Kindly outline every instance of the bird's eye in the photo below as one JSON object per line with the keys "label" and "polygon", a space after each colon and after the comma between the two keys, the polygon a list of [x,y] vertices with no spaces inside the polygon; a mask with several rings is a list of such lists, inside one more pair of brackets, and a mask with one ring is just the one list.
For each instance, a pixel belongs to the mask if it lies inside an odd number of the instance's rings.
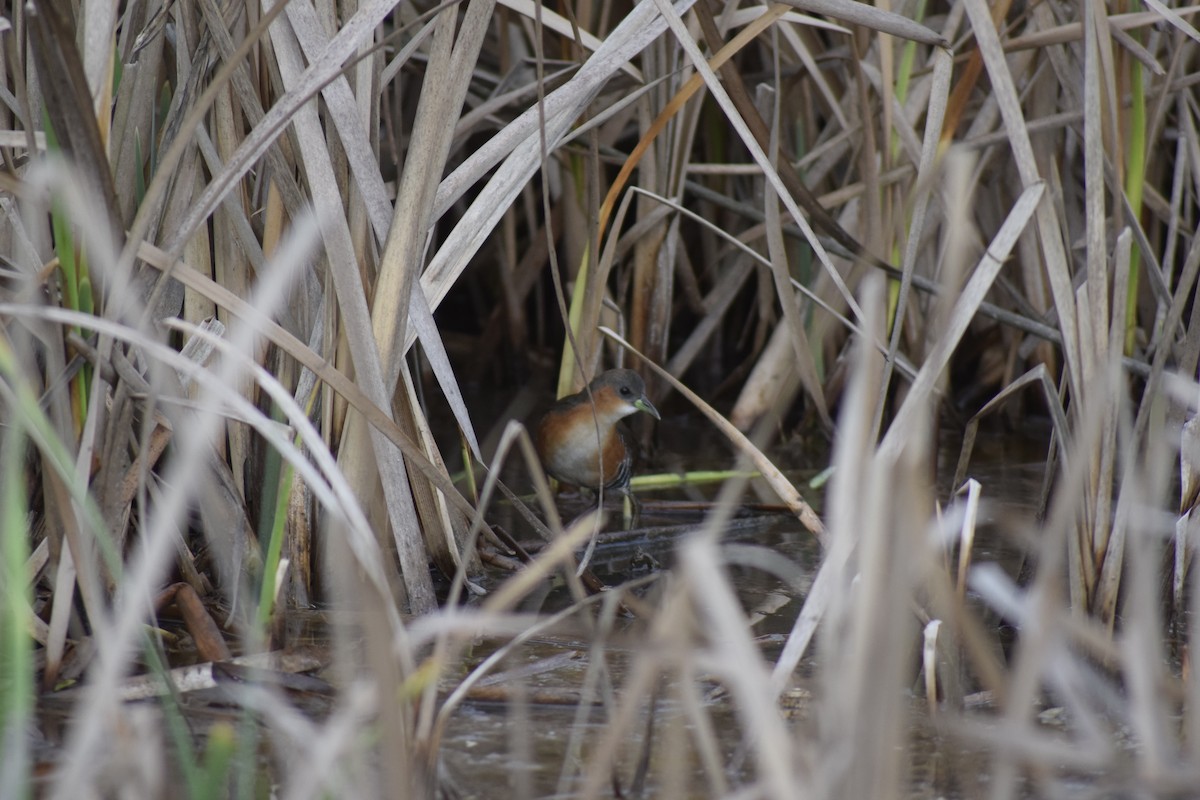
{"label": "bird's eye", "polygon": [[621,387],[620,392],[623,396],[629,396],[633,393],[629,387]]}

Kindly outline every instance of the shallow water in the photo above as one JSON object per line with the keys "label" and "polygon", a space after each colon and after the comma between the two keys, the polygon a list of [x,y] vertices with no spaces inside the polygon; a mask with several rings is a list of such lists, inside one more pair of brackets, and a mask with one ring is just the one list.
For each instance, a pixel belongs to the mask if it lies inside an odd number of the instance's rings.
{"label": "shallow water", "polygon": [[[620,697],[630,665],[646,642],[641,623],[618,616],[602,653],[592,649],[592,632],[576,618],[514,649],[495,672],[504,673],[453,712],[440,747],[446,775],[462,798],[573,796],[582,780],[572,748],[592,748],[605,732],[608,711],[601,704],[581,705],[580,701]],[[747,513],[728,522],[720,539],[726,549],[753,548],[775,560],[775,572],[732,564],[727,571],[742,605],[752,615],[754,632],[766,661],[774,661],[793,625],[822,555],[815,538],[787,514]],[[1040,495],[1044,445],[1036,440],[1007,436],[980,438],[971,474],[984,485],[984,506],[975,560],[996,560],[1012,573],[1018,567],[1017,551],[1002,533],[1034,515]],[[715,487],[642,494],[644,506],[633,535],[612,536],[596,548],[591,567],[610,586],[641,579],[649,587],[644,599],[654,604],[654,577],[670,569],[679,541],[696,535],[704,514],[663,508],[657,500],[712,496]],[[928,719],[924,700],[913,693],[907,743],[909,798],[971,798],[985,789],[986,758],[940,736]],[[621,769],[604,781],[625,791],[637,782],[636,765],[643,756],[647,767],[645,796],[656,796],[663,774],[665,730],[687,730],[689,723],[672,686],[665,686],[651,709],[648,702],[635,729],[643,732],[622,743]],[[701,678],[697,691],[714,726],[731,787],[753,779],[753,758],[740,751],[742,726],[722,686]],[[214,724],[245,728],[250,719],[222,688],[184,694],[183,707],[191,733],[203,741]],[[333,611],[301,611],[288,615],[288,649],[307,649],[325,664],[331,663]],[[712,797],[712,787],[693,747],[685,747],[686,770],[674,759],[668,769],[684,796]],[[811,662],[801,662],[798,688],[782,711],[795,726],[813,726]],[[563,580],[551,577],[525,599],[521,611],[551,613],[572,604]],[[62,740],[64,715],[43,703],[37,759],[51,765]],[[324,720],[336,707],[335,693],[288,691],[290,705],[313,720]],[[938,495],[945,500],[958,454],[955,436],[943,436],[938,462]],[[459,679],[489,655],[500,642],[478,641],[450,671]],[[819,511],[821,492],[803,488],[821,460],[790,477]],[[591,693],[582,692],[591,658],[604,659],[604,674]],[[260,737],[261,788],[269,787],[275,768]],[[490,577],[493,587],[507,576],[496,569]],[[151,703],[146,713],[159,713]]]}
{"label": "shallow water", "polygon": [[[504,786],[515,797],[570,797],[580,782],[568,753],[572,732],[592,744],[603,736],[609,711],[598,705],[581,717],[578,706],[536,703],[540,693],[577,690],[583,683],[589,656],[587,630],[536,639],[508,659],[506,670],[573,652],[577,656],[567,665],[515,683],[516,703],[468,703],[454,715],[443,746],[444,762],[464,799],[497,797],[496,786]],[[817,540],[788,514],[747,514],[731,520],[720,533],[724,548],[752,547],[766,553],[776,571],[788,577],[735,563],[726,572],[752,622],[765,661],[774,662],[791,630],[823,555]],[[976,559],[1000,561],[1012,573],[1020,566],[1017,551],[1000,533],[1034,514],[1041,489],[1042,443],[1011,436],[982,437],[969,474],[985,486]],[[643,515],[637,522],[644,535],[597,546],[591,567],[608,585],[618,585],[672,567],[677,546],[703,524],[703,514],[684,515],[657,512],[656,499],[711,499],[717,487],[690,487],[682,492],[643,492]],[[969,798],[978,796],[985,783],[986,759],[940,737],[928,720],[924,698],[912,695],[908,739],[910,798]],[[664,774],[662,731],[675,725],[690,727],[677,701],[661,696],[654,707],[654,733],[632,736],[623,746],[621,766],[610,779],[626,790],[635,781],[634,766],[643,756],[649,765],[644,796],[655,797]],[[753,758],[741,750],[743,728],[722,685],[711,681],[701,686],[731,787],[753,780]],[[617,695],[630,676],[626,669],[646,642],[638,623],[618,620],[629,637],[605,647],[603,656],[610,686]],[[805,677],[813,673],[812,650],[798,669],[798,686],[785,712],[796,726],[815,726],[812,693],[820,689]],[[687,769],[672,761],[667,770],[686,796],[712,797],[712,787],[692,747],[686,747]],[[809,490],[806,483],[827,460],[824,454],[791,453],[792,460],[807,467],[788,476],[820,514],[824,490]],[[956,435],[942,435],[937,480],[939,498],[948,498],[959,446]],[[564,583],[550,579],[541,592],[528,599],[523,610],[556,611],[572,603]],[[689,454],[689,464],[721,466],[722,452],[701,452],[713,442],[700,437],[691,445],[702,451]],[[770,491],[752,481],[745,495],[746,502],[771,501]],[[652,713],[646,708],[634,730],[644,731]],[[486,647],[471,656],[476,663],[488,653]]]}
{"label": "shallow water", "polygon": [[[577,687],[582,683],[588,656],[585,635],[578,638],[542,639],[524,648],[509,663],[536,663],[571,649],[578,655],[569,665],[529,680],[518,692],[518,702],[511,704],[469,704],[454,716],[443,750],[446,766],[464,797],[495,797],[497,785],[509,787],[514,796],[570,796],[577,782],[561,779],[571,730],[584,731],[590,740],[603,734],[605,709],[591,709],[581,730],[577,707],[539,704],[528,700],[546,687]],[[727,570],[744,608],[751,613],[764,657],[773,661],[792,627],[822,554],[813,536],[784,514],[736,519],[720,540],[726,545],[752,545],[766,550],[791,564],[792,580],[786,582],[761,570],[734,565]],[[969,473],[985,487],[975,559],[997,561],[1012,573],[1019,567],[1018,551],[1002,532],[1032,520],[1040,501],[1045,441],[1024,436],[980,437]],[[987,789],[987,755],[941,735],[929,721],[925,699],[912,694],[907,747],[910,798],[973,798]],[[647,562],[669,569],[678,540],[695,533],[692,524],[669,518],[655,519],[651,493],[645,501],[654,535],[597,548],[593,567],[606,582],[617,584],[641,575]],[[728,776],[733,784],[751,779],[750,759],[738,757],[740,726],[719,686],[710,686],[707,712],[728,725],[715,724],[727,762],[743,765]],[[939,497],[947,499],[960,444],[956,436],[945,435],[938,461]],[[799,700],[787,710],[795,725],[815,725],[805,678],[812,664],[801,662]],[[684,773],[685,796],[712,797],[702,766],[692,762]],[[621,668],[631,654],[611,646],[605,653],[611,682],[619,687],[627,677]],[[568,605],[570,596],[562,586],[549,586],[536,600],[544,612]],[[681,717],[678,705],[660,698],[653,723],[660,730]],[[645,796],[655,796],[655,766],[664,746],[651,734],[649,788]],[[627,742],[624,764],[633,765],[646,746],[646,735]],[[632,765],[612,779],[627,787],[633,779]],[[814,503],[820,494],[804,492]]]}

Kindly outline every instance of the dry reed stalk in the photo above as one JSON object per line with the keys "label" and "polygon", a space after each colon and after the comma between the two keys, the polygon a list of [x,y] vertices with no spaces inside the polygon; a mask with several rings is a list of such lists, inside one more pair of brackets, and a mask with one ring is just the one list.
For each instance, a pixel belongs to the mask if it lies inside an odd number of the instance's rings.
{"label": "dry reed stalk", "polygon": [[[579,3],[568,16],[519,0],[422,7],[372,0],[349,11],[329,2],[151,7],[81,1],[68,17],[41,0],[8,11],[0,79],[0,220],[5,364],[0,403],[37,453],[4,429],[6,491],[23,491],[36,527],[11,519],[0,536],[22,554],[47,531],[36,596],[7,586],[4,620],[45,609],[30,625],[46,652],[45,682],[93,661],[49,795],[77,796],[89,785],[137,795],[163,785],[149,770],[98,770],[110,754],[162,736],[157,720],[114,700],[137,655],[160,650],[140,637],[151,599],[176,567],[197,588],[215,577],[189,555],[203,538],[183,510],[200,507],[207,528],[236,529],[285,508],[292,568],[313,554],[329,595],[357,616],[333,627],[339,688],[330,717],[314,722],[269,689],[242,692],[285,762],[284,795],[418,796],[445,781],[437,764],[450,719],[491,660],[439,701],[438,683],[482,630],[510,657],[536,633],[569,620],[592,631],[583,696],[556,779],[559,793],[648,786],[665,796],[814,793],[879,797],[905,795],[912,730],[904,694],[919,621],[941,620],[925,669],[941,732],[955,742],[987,744],[991,796],[1057,791],[1078,770],[1125,790],[1169,791],[1190,785],[1200,683],[1167,660],[1156,570],[1177,512],[1168,490],[1183,419],[1196,414],[1193,376],[1200,353],[1200,311],[1187,313],[1200,263],[1192,186],[1199,157],[1187,69],[1199,39],[1189,14],[1152,0],[1143,14],[1035,3],[1023,17],[970,0],[924,11],[831,0],[787,4],[831,19],[817,22],[788,11],[642,1],[619,20],[611,3]],[[777,660],[763,658],[730,582],[731,567],[769,564],[773,554],[722,546],[717,535],[742,490],[732,483],[703,530],[688,538],[622,674],[608,662],[623,645],[619,592],[591,602],[566,569],[578,605],[536,621],[509,612],[541,579],[571,560],[569,533],[472,611],[455,605],[476,581],[473,539],[486,534],[491,480],[478,510],[453,482],[434,433],[443,408],[477,460],[482,456],[460,381],[475,374],[456,358],[466,295],[496,306],[473,363],[500,375],[496,353],[557,350],[554,314],[541,264],[559,253],[577,292],[578,351],[561,361],[564,379],[600,363],[606,307],[615,306],[639,349],[667,367],[662,392],[693,384],[715,390],[706,406],[829,549]],[[985,333],[1000,376],[969,431],[958,471],[966,478],[977,420],[1039,388],[1057,439],[1050,510],[1019,539],[1030,570],[1019,585],[976,554],[950,578],[927,475],[933,408],[962,388],[946,372]],[[827,530],[768,456],[767,437],[743,437],[713,408],[743,389],[734,417],[745,430],[788,412],[802,378],[806,407],[837,421],[838,463]],[[227,786],[184,735],[147,751],[184,773],[189,793]],[[781,722],[776,705],[802,665],[816,677],[821,730]],[[863,281],[888,256],[899,263],[897,293],[889,312]],[[522,759],[539,751],[531,709],[514,704],[511,751]],[[30,752],[6,741],[0,777],[29,781]],[[955,682],[990,691],[997,711],[982,716],[962,707]],[[6,738],[24,730],[32,712],[0,691]],[[437,612],[428,558],[454,580],[452,606]],[[981,601],[1020,628],[1007,658]],[[217,358],[202,366],[174,349],[186,337],[211,342]],[[728,708],[714,708],[697,686],[707,672],[728,688]],[[907,98],[898,85],[904,65],[892,36],[916,44]],[[1031,710],[1045,701],[1066,709],[1065,731],[1041,723]],[[1176,595],[1186,600],[1187,526],[1177,540]],[[246,547],[214,540],[211,562],[236,566]],[[270,481],[261,465],[282,460],[299,481]],[[219,339],[194,327],[216,313],[231,329]],[[321,236],[316,259],[298,254],[304,231]],[[380,162],[402,166],[394,202]],[[537,774],[519,773],[514,792],[539,792]],[[545,485],[538,485],[551,530],[560,529]],[[32,656],[23,630],[4,652]],[[1125,144],[1136,127],[1145,169]],[[860,769],[838,757],[852,749],[872,768]],[[1137,747],[1114,747],[1114,732],[1127,731]],[[803,659],[821,623],[819,658]],[[1171,720],[1183,702],[1183,737]]]}

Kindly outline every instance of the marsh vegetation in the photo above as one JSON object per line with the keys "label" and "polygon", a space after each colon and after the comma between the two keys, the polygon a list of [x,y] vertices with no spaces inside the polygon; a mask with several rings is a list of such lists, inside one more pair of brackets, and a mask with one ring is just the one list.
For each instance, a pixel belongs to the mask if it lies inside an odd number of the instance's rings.
{"label": "marsh vegetation", "polygon": [[[691,0],[545,5],[520,0],[173,3],[35,0],[7,5],[0,23],[0,549],[0,797],[631,796],[676,797],[1183,796],[1200,783],[1200,684],[1187,654],[1200,625],[1195,569],[1200,339],[1196,32],[1190,10],[1130,3],[796,0],[766,5]],[[637,429],[648,454],[641,473],[709,472],[701,509],[674,530],[651,568],[576,573],[598,517],[561,514],[518,421],[616,363],[639,370],[664,425]],[[1034,433],[1040,488],[1003,507],[980,467],[976,440]],[[786,519],[785,534],[748,535],[747,512]],[[794,467],[833,467],[827,489],[809,490]],[[759,608],[746,595],[746,575],[784,598]],[[487,702],[492,737],[469,738]],[[556,601],[533,601],[554,580]]]}

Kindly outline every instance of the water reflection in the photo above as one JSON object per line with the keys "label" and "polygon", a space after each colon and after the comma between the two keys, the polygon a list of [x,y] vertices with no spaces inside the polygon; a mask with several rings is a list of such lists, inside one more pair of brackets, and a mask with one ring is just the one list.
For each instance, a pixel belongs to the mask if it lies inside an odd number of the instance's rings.
{"label": "water reflection", "polygon": [[[466,797],[495,797],[498,785],[516,792],[511,796],[566,797],[579,787],[573,771],[570,736],[598,739],[605,727],[605,710],[598,705],[590,709],[531,703],[548,686],[563,689],[580,685],[589,655],[585,654],[567,667],[512,684],[511,701],[505,704],[472,703],[456,715],[444,745],[446,762]],[[812,536],[787,515],[759,515],[737,519],[721,537],[730,557],[729,575],[752,622],[765,658],[774,659],[792,627],[821,556],[820,548]],[[985,497],[974,559],[998,561],[1014,574],[1019,567],[1019,550],[1008,534],[1034,519],[1042,492],[1045,439],[1005,435],[979,438],[969,474],[983,485]],[[944,737],[930,721],[925,700],[913,692],[908,737],[909,798],[971,798],[986,791],[989,757],[983,750],[964,745],[960,737]],[[592,567],[611,586],[645,574],[647,567],[670,570],[678,540],[692,534],[703,521],[654,516],[654,502],[648,498],[644,531],[636,536],[612,539],[597,548]],[[721,684],[713,682],[702,691],[733,785],[752,778],[740,753],[742,728]],[[634,622],[624,621],[629,638],[616,637],[602,653],[609,691],[618,691],[627,678],[626,667],[643,642]],[[811,672],[811,663],[801,663],[797,687],[786,694],[780,711],[796,726],[813,726],[812,691],[804,676]],[[653,797],[662,775],[654,771],[664,745],[652,736],[629,740],[621,764],[635,765],[642,756],[649,760],[647,796]],[[642,730],[691,724],[666,690],[652,709],[644,708]],[[959,444],[954,435],[945,435],[938,459],[938,490],[940,498],[948,497]],[[534,663],[581,644],[578,638],[563,642],[545,639],[524,648],[509,661]],[[684,785],[683,797],[712,797],[701,763],[690,763],[682,778],[675,763],[671,780]],[[567,606],[572,600],[564,585],[550,581],[533,602],[543,613]],[[758,549],[771,554],[787,568],[757,569],[739,548]],[[627,787],[636,780],[632,765],[613,778],[614,784]]]}

